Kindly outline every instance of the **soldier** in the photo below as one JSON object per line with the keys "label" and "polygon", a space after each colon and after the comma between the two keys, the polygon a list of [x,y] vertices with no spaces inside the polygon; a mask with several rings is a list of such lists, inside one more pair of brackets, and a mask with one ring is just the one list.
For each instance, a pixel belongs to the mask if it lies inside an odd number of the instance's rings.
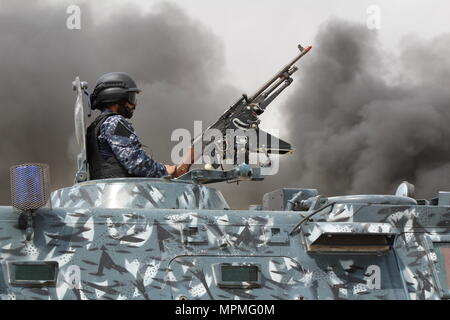
{"label": "soldier", "polygon": [[131,119],[136,108],[137,102],[137,94],[141,92],[134,81],[127,73],[113,72],[104,75],[99,79],[91,96],[91,108],[100,110],[101,114],[96,119],[87,129],[86,142],[90,176],[91,180],[128,177],[147,177],[158,178],[166,176],[177,177],[189,171],[191,166],[190,155],[186,157],[187,160],[178,165],[164,165],[151,158],[142,148],[142,144],[133,127],[127,119]]}

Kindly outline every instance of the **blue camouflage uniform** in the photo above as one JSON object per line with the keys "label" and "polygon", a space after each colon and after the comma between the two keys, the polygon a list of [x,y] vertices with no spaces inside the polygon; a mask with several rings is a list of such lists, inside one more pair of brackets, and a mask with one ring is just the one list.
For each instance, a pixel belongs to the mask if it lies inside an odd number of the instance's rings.
{"label": "blue camouflage uniform", "polygon": [[[101,125],[98,140],[99,153],[105,159],[113,155],[128,172],[131,176],[159,178],[168,175],[167,171],[164,165],[152,159],[142,148],[142,144],[139,137],[135,134],[135,130],[130,122],[122,116],[117,114],[108,117]],[[101,113],[113,113],[109,110],[106,110]]]}

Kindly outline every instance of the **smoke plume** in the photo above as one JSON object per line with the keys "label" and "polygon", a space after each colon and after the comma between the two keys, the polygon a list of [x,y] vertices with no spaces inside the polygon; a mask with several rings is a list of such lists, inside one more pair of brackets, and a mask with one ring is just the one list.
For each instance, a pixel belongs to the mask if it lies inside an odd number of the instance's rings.
{"label": "smoke plume", "polygon": [[210,124],[236,96],[234,89],[221,83],[224,61],[222,44],[210,31],[188,17],[176,6],[163,3],[147,14],[142,14],[137,7],[126,5],[116,8],[109,18],[98,21],[90,4],[81,4],[81,30],[66,29],[67,9],[70,3],[49,4],[45,2],[30,2],[25,5],[21,2],[2,0],[0,8],[0,94],[3,114],[0,118],[0,132],[2,139],[0,150],[2,157],[0,164],[0,204],[9,204],[9,166],[27,162],[49,163],[53,189],[72,185],[75,171],[77,147],[74,136],[73,113],[75,98],[71,83],[77,76],[89,82],[91,90],[102,74],[114,71],[125,71],[132,75],[143,89],[136,117],[133,122],[145,145],[149,146],[148,152],[161,162],[170,163],[170,151],[174,144],[170,140],[172,130],[176,128],[192,128],[194,120],[201,119]]}
{"label": "smoke plume", "polygon": [[289,116],[291,139],[297,147],[298,152],[291,168],[295,175],[291,182],[299,186],[319,188],[322,194],[376,193],[387,194],[394,192],[397,184],[404,180],[414,183],[420,197],[430,197],[436,195],[438,190],[450,190],[450,93],[447,86],[450,81],[450,34],[426,42],[411,36],[402,41],[400,53],[395,56],[381,49],[376,33],[359,24],[334,19],[322,25],[315,40],[314,52],[304,61],[300,78],[301,85],[285,106],[285,111]]}

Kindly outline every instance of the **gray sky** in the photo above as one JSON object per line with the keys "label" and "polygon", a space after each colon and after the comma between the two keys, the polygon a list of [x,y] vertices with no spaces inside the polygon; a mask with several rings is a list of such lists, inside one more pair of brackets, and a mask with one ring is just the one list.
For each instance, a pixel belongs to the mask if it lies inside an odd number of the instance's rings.
{"label": "gray sky", "polygon": [[[367,18],[367,9],[369,5],[378,5],[381,10],[381,27],[379,34],[382,45],[393,50],[403,36],[413,34],[427,38],[449,31],[448,15],[450,8],[450,3],[445,0],[386,0],[382,1],[366,0],[226,0],[171,0],[186,11],[189,15],[207,27],[223,41],[226,59],[227,78],[246,90],[251,90],[266,77],[272,74],[278,66],[295,53],[297,43],[307,44],[312,42],[319,26],[331,16],[357,22],[365,23]],[[134,3],[142,7],[144,11],[158,10],[156,4],[161,3],[161,0],[106,0],[106,5],[99,1],[95,1],[99,11],[104,13],[114,7],[110,3]]]}

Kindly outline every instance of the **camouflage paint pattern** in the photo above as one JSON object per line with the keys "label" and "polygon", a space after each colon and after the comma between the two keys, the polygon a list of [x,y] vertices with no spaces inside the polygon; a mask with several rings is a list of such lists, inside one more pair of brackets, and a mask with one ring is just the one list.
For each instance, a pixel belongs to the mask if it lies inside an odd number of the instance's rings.
{"label": "camouflage paint pattern", "polygon": [[[144,150],[140,139],[130,121],[118,113],[109,117],[101,124],[98,139],[99,150],[105,158],[111,157],[115,157],[123,167],[127,170],[130,175],[138,177],[148,177],[159,178],[168,175],[165,166],[151,158]],[[112,111],[107,109],[102,112],[102,115],[107,114],[112,114]]]}
{"label": "camouflage paint pattern", "polygon": [[61,189],[52,193],[51,198],[52,206],[62,208],[92,208],[139,209],[154,209],[158,208],[175,209],[197,209],[226,210],[230,208],[226,202],[221,193],[214,189],[199,185],[194,184],[178,183],[173,181],[145,178],[123,178],[121,179],[107,179],[99,181],[93,181],[81,183],[69,188]]}
{"label": "camouflage paint pattern", "polygon": [[[448,289],[442,280],[445,272],[440,265],[434,244],[449,242],[450,207],[411,204],[403,205],[343,202],[334,199],[335,205],[313,216],[294,233],[288,233],[311,212],[277,211],[234,211],[229,209],[219,192],[213,189],[191,184],[150,179],[120,179],[85,183],[53,192],[51,207],[38,210],[34,219],[34,237],[30,242],[25,241],[24,231],[18,228],[18,214],[10,207],[0,207],[0,264],[0,298],[8,299],[258,299],[445,299]],[[384,253],[358,254],[347,252],[330,254],[309,252],[306,247],[317,239],[318,234],[366,235],[371,234],[394,236],[391,249]],[[59,265],[59,274],[56,286],[31,288],[10,285],[8,266],[12,261],[56,261]],[[260,288],[229,288],[219,286],[214,267],[223,263],[233,265],[258,265],[261,276]],[[72,281],[78,273],[80,281],[74,285]]]}

